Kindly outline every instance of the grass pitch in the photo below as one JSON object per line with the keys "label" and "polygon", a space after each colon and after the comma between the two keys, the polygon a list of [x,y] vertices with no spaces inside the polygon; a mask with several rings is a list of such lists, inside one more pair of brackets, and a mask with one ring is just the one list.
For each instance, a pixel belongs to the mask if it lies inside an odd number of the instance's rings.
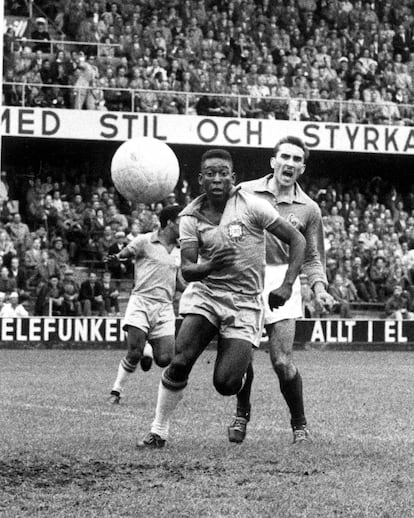
{"label": "grass pitch", "polygon": [[313,443],[296,447],[292,445],[288,414],[266,352],[258,351],[255,360],[256,376],[253,393],[253,414],[245,443],[238,445],[228,443],[226,429],[234,409],[234,399],[220,397],[212,387],[214,351],[207,351],[195,366],[186,395],[175,415],[170,444],[163,450],[142,452],[134,448],[135,441],[147,433],[154,413],[160,370],[155,368],[145,374],[138,370],[127,389],[127,394],[119,408],[105,403],[123,351],[0,350],[0,449],[0,517],[177,517],[296,517],[372,517],[405,518],[414,517],[414,390],[414,353],[384,352],[340,352],[300,351],[294,354],[304,380],[305,402]]}

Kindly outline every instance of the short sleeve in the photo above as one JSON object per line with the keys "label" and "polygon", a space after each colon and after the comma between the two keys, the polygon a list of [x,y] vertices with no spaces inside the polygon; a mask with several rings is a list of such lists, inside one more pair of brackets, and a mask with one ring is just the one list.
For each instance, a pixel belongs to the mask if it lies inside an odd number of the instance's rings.
{"label": "short sleeve", "polygon": [[267,201],[254,195],[249,195],[249,202],[250,212],[255,223],[259,228],[266,229],[275,222],[280,216],[278,211]]}
{"label": "short sleeve", "polygon": [[187,243],[198,243],[197,220],[194,216],[183,216],[180,218],[179,231],[179,239],[181,246],[185,245]]}
{"label": "short sleeve", "polygon": [[130,242],[126,247],[130,254],[135,256],[136,257],[143,255],[144,251],[144,240],[142,236],[138,236]]}

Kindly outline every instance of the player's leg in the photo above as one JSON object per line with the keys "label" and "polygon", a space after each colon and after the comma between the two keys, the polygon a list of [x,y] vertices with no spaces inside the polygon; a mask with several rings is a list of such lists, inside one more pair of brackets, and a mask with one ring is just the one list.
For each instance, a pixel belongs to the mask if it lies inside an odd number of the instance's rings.
{"label": "player's leg", "polygon": [[128,324],[126,326],[128,351],[125,357],[120,360],[116,379],[111,391],[110,398],[110,403],[119,403],[125,384],[130,376],[134,373],[141,358],[144,348],[147,336],[147,335],[143,330]]}
{"label": "player's leg", "polygon": [[171,336],[163,336],[158,338],[154,338],[149,340],[153,350],[153,354],[155,362],[159,367],[167,367],[170,363],[174,355],[175,345],[175,338],[172,334]]}
{"label": "player's leg", "polygon": [[185,316],[176,339],[176,352],[169,366],[163,372],[159,386],[156,410],[150,433],[145,439],[137,444],[138,447],[159,448],[164,446],[169,434],[169,426],[170,418],[182,397],[192,368],[197,359],[217,332],[217,328],[206,318],[200,315],[191,314]]}
{"label": "player's leg", "polygon": [[285,319],[265,327],[269,338],[269,349],[272,365],[278,377],[281,392],[288,406],[291,416],[291,424],[294,436],[294,443],[309,439],[309,433],[306,427],[306,419],[304,409],[302,382],[301,376],[293,360],[293,346],[296,322],[295,319]]}
{"label": "player's leg", "polygon": [[240,339],[220,339],[218,343],[218,348],[214,374],[214,384],[217,391],[224,395],[230,395],[237,394],[237,412],[228,429],[229,441],[240,443],[244,440],[246,433],[246,427],[250,417],[250,394],[253,378],[252,355],[252,343],[246,340]]}
{"label": "player's leg", "polygon": [[247,429],[247,424],[250,420],[251,416],[251,408],[250,399],[254,373],[253,364],[251,360],[246,371],[245,381],[243,386],[237,394],[237,401],[236,412],[231,423],[228,427],[228,435],[230,442],[242,443],[245,438]]}
{"label": "player's leg", "polygon": [[228,396],[236,394],[243,388],[246,378],[246,373],[251,362],[252,356],[252,343],[246,340],[237,338],[219,338],[217,348],[217,354],[214,371],[214,385],[217,391],[224,396]]}
{"label": "player's leg", "polygon": [[174,354],[175,346],[175,341],[176,319],[172,304],[159,304],[158,306],[154,306],[150,312],[149,316],[150,324],[148,342],[145,347],[141,361],[141,367],[144,371],[150,368],[154,358],[157,365],[161,367],[166,367],[171,361]]}

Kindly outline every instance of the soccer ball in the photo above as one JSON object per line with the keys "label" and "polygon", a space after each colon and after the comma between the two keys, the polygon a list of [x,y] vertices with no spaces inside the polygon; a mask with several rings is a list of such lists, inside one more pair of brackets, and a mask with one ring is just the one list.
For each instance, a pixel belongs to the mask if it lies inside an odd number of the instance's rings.
{"label": "soccer ball", "polygon": [[149,137],[138,137],[125,142],[116,150],[111,163],[111,176],[116,189],[127,199],[134,202],[151,203],[161,201],[175,189],[179,176],[179,164],[176,155],[168,145],[157,139]]}

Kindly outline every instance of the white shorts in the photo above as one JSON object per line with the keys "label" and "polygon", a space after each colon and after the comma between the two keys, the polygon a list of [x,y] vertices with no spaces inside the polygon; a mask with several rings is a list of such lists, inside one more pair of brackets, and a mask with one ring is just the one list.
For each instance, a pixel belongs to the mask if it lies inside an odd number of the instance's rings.
{"label": "white shorts", "polygon": [[187,314],[196,314],[204,317],[217,328],[219,335],[224,338],[245,340],[257,346],[260,342],[263,326],[263,306],[261,296],[250,296],[222,290],[213,290],[207,286],[200,282],[194,282],[189,284],[183,293],[180,302],[180,314],[184,316]]}
{"label": "white shorts", "polygon": [[147,334],[147,339],[154,339],[169,336],[175,336],[175,316],[172,303],[158,303],[134,293],[130,296],[123,321],[122,329],[127,331],[127,326],[132,326],[140,329]]}
{"label": "white shorts", "polygon": [[288,267],[287,265],[267,265],[265,269],[265,278],[263,295],[265,310],[265,326],[283,320],[303,317],[301,290],[301,284],[299,275],[292,286],[292,294],[288,301],[282,306],[272,311],[268,305],[268,298],[269,292],[281,285]]}

